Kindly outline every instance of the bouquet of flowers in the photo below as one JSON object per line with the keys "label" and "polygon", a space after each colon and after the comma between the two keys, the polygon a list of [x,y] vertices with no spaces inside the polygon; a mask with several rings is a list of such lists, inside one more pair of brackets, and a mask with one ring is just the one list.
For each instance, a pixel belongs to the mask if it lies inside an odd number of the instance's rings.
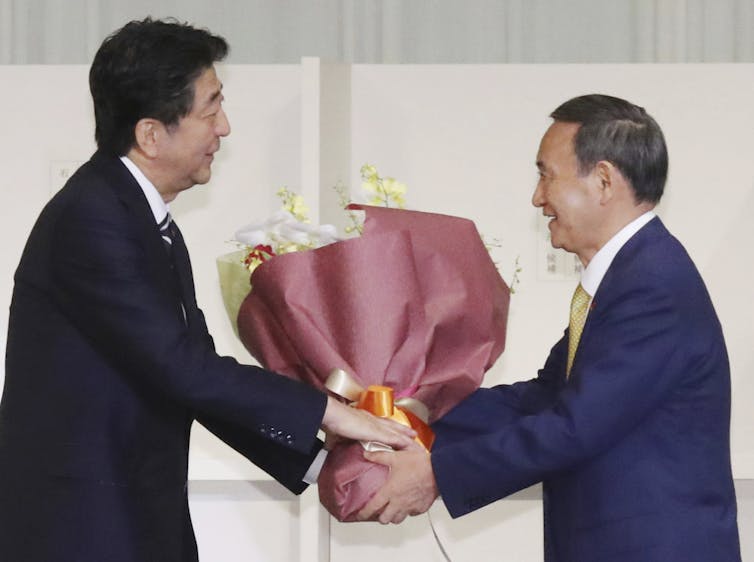
{"label": "bouquet of flowers", "polygon": [[[424,408],[429,422],[441,416],[480,385],[484,374],[504,350],[509,293],[472,221],[456,217],[376,206],[353,205],[349,208],[366,211],[361,236],[335,242],[307,251],[289,252],[261,262],[250,277],[253,288],[242,301],[237,317],[238,334],[247,349],[264,367],[352,399],[372,384],[391,388],[395,396],[422,406],[403,408],[409,419]],[[360,444],[342,444],[331,450],[319,478],[320,502],[340,521],[349,521],[385,481],[387,468],[364,461]],[[327,380],[334,368],[340,373],[340,383]]]}
{"label": "bouquet of flowers", "polygon": [[242,248],[237,251],[221,256],[216,260],[224,305],[235,332],[238,337],[237,319],[240,306],[250,291],[250,276],[259,265],[276,255],[313,249],[339,240],[335,227],[331,225],[312,226],[308,217],[308,210],[302,197],[283,187],[278,190],[277,194],[282,201],[282,208],[265,221],[248,224],[234,234],[235,242]]}

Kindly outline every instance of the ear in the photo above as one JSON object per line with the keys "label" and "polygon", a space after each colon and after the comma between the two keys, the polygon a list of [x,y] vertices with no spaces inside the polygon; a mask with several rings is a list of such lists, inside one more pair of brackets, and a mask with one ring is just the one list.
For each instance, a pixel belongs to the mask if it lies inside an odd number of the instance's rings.
{"label": "ear", "polygon": [[164,125],[158,120],[151,118],[142,118],[137,123],[135,127],[135,136],[136,146],[149,158],[155,158],[158,152],[160,137],[164,132]]}
{"label": "ear", "polygon": [[603,160],[598,162],[595,166],[594,171],[595,178],[598,183],[598,187],[600,194],[600,204],[605,205],[611,201],[616,195],[617,179],[616,175],[618,171],[612,163]]}

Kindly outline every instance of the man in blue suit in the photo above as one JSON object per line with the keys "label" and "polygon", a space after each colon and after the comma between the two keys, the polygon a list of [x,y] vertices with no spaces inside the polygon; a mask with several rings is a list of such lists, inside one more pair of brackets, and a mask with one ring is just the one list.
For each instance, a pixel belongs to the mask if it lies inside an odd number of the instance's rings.
{"label": "man in blue suit", "polygon": [[652,211],[662,196],[667,172],[667,152],[661,129],[643,109],[618,98],[589,94],[565,102],[552,113],[553,122],[542,139],[536,161],[540,176],[532,201],[548,218],[552,244],[577,255],[585,268],[574,299],[572,318],[564,336],[553,348],[535,380],[479,390],[433,425],[438,437],[431,455],[411,449],[393,454],[369,453],[368,458],[392,467],[389,481],[361,512],[361,518],[392,522],[427,510],[439,493],[453,518],[461,516],[533,484],[543,482],[545,553],[546,562],[727,562],[740,560],[735,498],[729,452],[730,396],[729,366],[723,334],[705,285],[685,250]]}
{"label": "man in blue suit", "polygon": [[188,508],[187,471],[190,428],[196,419],[295,493],[301,493],[316,476],[323,446],[316,436],[320,427],[345,437],[392,442],[401,447],[411,442],[412,432],[341,404],[303,384],[217,355],[195,295],[188,253],[180,233],[168,214],[168,205],[181,191],[209,181],[213,156],[230,129],[214,64],[225,57],[228,46],[223,39],[184,24],[147,20],[129,23],[102,44],[90,69],[98,151],[44,208],[30,235],[17,270],[9,320],[5,386],[0,409],[0,561],[9,562],[196,562],[197,550]]}

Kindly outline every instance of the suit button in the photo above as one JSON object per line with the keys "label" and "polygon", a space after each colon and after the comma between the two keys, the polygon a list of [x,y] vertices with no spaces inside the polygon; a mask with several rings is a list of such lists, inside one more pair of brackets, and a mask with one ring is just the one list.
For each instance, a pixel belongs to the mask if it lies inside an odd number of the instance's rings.
{"label": "suit button", "polygon": [[258,431],[263,434],[264,434],[267,432],[267,428],[266,424],[260,424],[258,427]]}
{"label": "suit button", "polygon": [[294,440],[292,435],[291,434],[287,434],[285,439],[287,444],[293,444]]}
{"label": "suit button", "polygon": [[284,431],[280,430],[278,430],[275,436],[278,440],[282,440],[284,435]]}

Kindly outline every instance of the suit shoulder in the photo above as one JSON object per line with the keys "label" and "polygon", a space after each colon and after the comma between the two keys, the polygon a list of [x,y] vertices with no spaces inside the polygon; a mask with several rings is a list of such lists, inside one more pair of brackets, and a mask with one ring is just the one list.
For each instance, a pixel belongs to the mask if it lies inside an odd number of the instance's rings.
{"label": "suit shoulder", "polygon": [[666,229],[659,219],[655,219],[642,229],[623,246],[616,256],[610,268],[624,277],[632,278],[637,277],[656,281],[661,284],[678,283],[684,280],[693,281],[701,281],[701,277],[695,264],[682,243]]}
{"label": "suit shoulder", "polygon": [[118,195],[116,187],[117,176],[108,174],[106,170],[92,159],[81,166],[69,179],[60,191],[54,195],[45,208],[42,214],[48,213],[53,215],[57,221],[62,216],[67,220],[107,217],[111,220],[115,219],[124,206]]}
{"label": "suit shoulder", "polygon": [[639,295],[671,307],[683,318],[697,316],[703,310],[714,316],[714,309],[704,280],[692,259],[680,241],[669,232],[659,221],[650,223],[625,244],[616,256],[601,283],[598,294],[603,303],[631,302]]}

